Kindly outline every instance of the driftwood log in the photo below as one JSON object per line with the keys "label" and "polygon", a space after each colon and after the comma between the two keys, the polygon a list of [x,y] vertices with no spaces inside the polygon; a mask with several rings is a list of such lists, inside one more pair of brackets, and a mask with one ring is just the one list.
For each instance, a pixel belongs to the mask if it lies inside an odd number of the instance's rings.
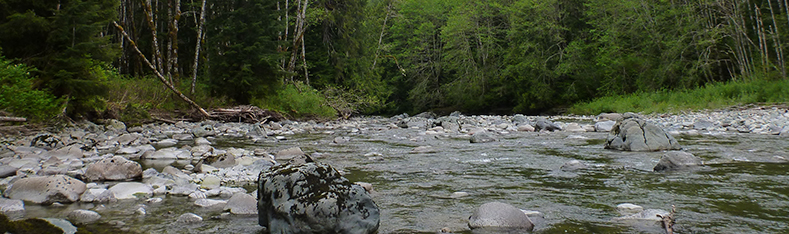
{"label": "driftwood log", "polygon": [[265,110],[255,106],[242,105],[231,108],[219,108],[212,111],[211,112],[212,119],[225,122],[234,122],[257,123],[271,121],[280,121],[286,119],[278,113],[269,110]]}
{"label": "driftwood log", "polygon": [[26,118],[22,117],[14,117],[0,116],[0,122],[26,122],[27,120]]}
{"label": "driftwood log", "polygon": [[668,215],[664,216],[658,214],[657,217],[661,218],[662,224],[667,234],[673,234],[673,226],[675,223],[675,217],[674,219],[675,211],[675,207],[676,206],[672,205],[672,209]]}

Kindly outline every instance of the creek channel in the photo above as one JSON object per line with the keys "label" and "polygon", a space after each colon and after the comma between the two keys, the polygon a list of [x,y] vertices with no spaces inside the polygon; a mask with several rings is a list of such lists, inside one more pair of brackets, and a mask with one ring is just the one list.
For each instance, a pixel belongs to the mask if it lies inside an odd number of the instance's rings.
{"label": "creek channel", "polygon": [[[467,228],[468,217],[482,204],[494,201],[509,203],[521,209],[540,212],[530,217],[535,224],[534,233],[664,233],[656,221],[613,220],[621,216],[615,207],[622,203],[633,203],[648,209],[670,210],[673,204],[676,208],[675,232],[682,233],[785,233],[789,228],[789,157],[789,138],[761,134],[721,132],[706,133],[696,136],[675,135],[685,151],[699,156],[706,164],[698,169],[661,173],[651,171],[664,152],[625,152],[602,149],[608,133],[592,132],[512,132],[496,135],[497,141],[486,143],[469,143],[468,134],[456,133],[426,134],[425,129],[387,127],[388,121],[370,121],[358,130],[340,129],[330,132],[315,132],[287,136],[287,140],[255,142],[244,138],[219,137],[212,140],[215,148],[266,149],[272,151],[297,146],[308,153],[320,153],[316,160],[340,169],[351,182],[368,182],[374,186],[373,198],[381,210],[380,233],[434,233],[443,228],[462,233],[474,233]],[[195,207],[187,197],[166,197],[163,203],[147,205],[147,215],[140,215],[134,211],[141,201],[104,204],[73,204],[68,207],[96,210],[103,214],[104,226],[115,220],[126,223],[132,233],[258,233],[262,228],[258,226],[256,216],[221,215],[221,210]],[[206,219],[197,224],[178,224],[171,222],[183,212],[193,212]],[[29,216],[66,209],[61,207],[30,206],[27,211]],[[590,166],[576,171],[563,171],[559,168],[570,160],[578,160]],[[349,141],[338,144],[333,141],[338,136],[348,137]],[[249,193],[255,189],[254,185],[249,185]]]}

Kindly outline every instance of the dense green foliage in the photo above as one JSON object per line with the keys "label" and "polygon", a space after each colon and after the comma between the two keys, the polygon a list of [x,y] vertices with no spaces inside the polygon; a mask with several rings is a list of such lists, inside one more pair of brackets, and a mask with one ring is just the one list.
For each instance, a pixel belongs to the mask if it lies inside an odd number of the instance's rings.
{"label": "dense green foliage", "polygon": [[104,33],[109,22],[117,17],[116,1],[108,0],[74,0],[55,2],[50,1],[4,0],[0,2],[0,47],[4,48],[3,54],[8,58],[18,60],[36,69],[33,73],[37,78],[36,87],[45,88],[55,95],[68,100],[68,112],[73,115],[103,108],[103,103],[100,99],[106,91],[103,63],[110,62],[117,56],[115,47],[110,45],[110,38]]}
{"label": "dense green foliage", "polygon": [[0,56],[0,110],[6,111],[30,118],[34,120],[45,120],[54,116],[58,113],[59,109],[58,101],[54,96],[47,92],[33,89],[32,80],[30,73],[32,69],[23,64],[14,64]]}
{"label": "dense green foliage", "polygon": [[[250,103],[277,110],[293,116],[314,116],[433,111],[445,112],[459,110],[468,113],[538,113],[598,99],[606,103],[618,97],[666,96],[669,92],[702,95],[684,98],[698,102],[710,102],[702,91],[731,86],[761,95],[765,98],[744,98],[722,95],[737,102],[786,101],[772,89],[753,91],[752,85],[782,84],[787,78],[784,51],[789,51],[789,2],[781,0],[619,1],[585,0],[263,0],[204,1],[196,1],[72,0],[59,2],[0,0],[0,47],[6,48],[6,57],[30,66],[34,89],[44,90],[66,101],[71,115],[89,110],[103,110],[105,101],[124,108],[130,101],[133,108],[192,108],[172,101],[177,100],[165,89],[155,90],[157,74],[183,92],[198,87],[187,95],[203,106]],[[140,84],[138,98],[123,99],[123,84]],[[583,113],[614,108],[592,103],[572,108]],[[620,108],[637,108],[622,103]],[[120,27],[111,27],[116,20]]]}

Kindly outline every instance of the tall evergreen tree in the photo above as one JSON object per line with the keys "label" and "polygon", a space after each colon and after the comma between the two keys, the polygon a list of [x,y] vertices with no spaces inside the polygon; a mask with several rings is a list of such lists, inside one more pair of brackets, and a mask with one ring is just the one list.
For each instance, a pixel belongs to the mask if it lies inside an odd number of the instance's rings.
{"label": "tall evergreen tree", "polygon": [[107,30],[112,20],[116,18],[117,1],[108,0],[88,0],[46,1],[6,0],[0,2],[0,47],[6,48],[4,54],[9,58],[15,59],[37,68],[38,86],[49,89],[52,93],[69,101],[67,110],[70,115],[94,110],[103,106],[100,97],[106,93],[104,65],[113,60],[117,54],[115,47],[111,45]]}

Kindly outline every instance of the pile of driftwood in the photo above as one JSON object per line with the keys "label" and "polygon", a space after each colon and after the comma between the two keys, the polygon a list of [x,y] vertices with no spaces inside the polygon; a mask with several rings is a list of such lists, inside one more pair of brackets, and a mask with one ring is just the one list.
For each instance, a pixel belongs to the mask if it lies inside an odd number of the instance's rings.
{"label": "pile of driftwood", "polygon": [[278,113],[269,110],[265,110],[255,106],[243,105],[230,108],[220,108],[210,111],[211,119],[220,121],[225,122],[234,122],[257,123],[271,121],[280,121],[286,119]]}

